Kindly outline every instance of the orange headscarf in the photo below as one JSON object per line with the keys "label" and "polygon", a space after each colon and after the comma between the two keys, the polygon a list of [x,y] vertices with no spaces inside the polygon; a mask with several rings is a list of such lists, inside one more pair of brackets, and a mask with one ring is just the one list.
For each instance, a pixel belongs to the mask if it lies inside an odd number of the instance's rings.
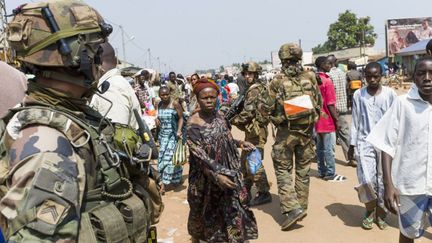
{"label": "orange headscarf", "polygon": [[193,87],[193,91],[196,96],[198,96],[200,91],[204,89],[209,87],[215,89],[219,95],[220,89],[219,91],[219,87],[213,80],[205,78],[201,78],[200,80],[196,82],[196,83]]}

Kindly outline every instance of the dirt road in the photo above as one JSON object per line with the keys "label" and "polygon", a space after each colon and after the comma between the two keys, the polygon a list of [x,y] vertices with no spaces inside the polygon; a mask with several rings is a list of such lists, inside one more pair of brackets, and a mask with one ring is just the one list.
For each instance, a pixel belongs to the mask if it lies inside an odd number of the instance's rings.
{"label": "dirt road", "polygon": [[[347,176],[348,180],[344,182],[327,182],[317,178],[317,164],[312,165],[308,216],[290,231],[285,232],[280,230],[280,224],[283,219],[280,213],[279,200],[277,193],[276,180],[270,155],[273,139],[270,134],[266,147],[264,164],[271,184],[271,191],[273,198],[272,203],[252,208],[257,220],[260,238],[250,243],[261,242],[282,243],[286,242],[295,243],[364,243],[392,243],[398,241],[398,225],[396,216],[391,216],[389,222],[390,226],[387,230],[381,231],[375,226],[373,230],[366,231],[361,228],[361,222],[364,212],[364,207],[359,202],[354,187],[357,182],[355,168],[345,166],[343,162],[343,153],[338,145],[336,153],[337,162],[336,169],[337,173]],[[177,243],[190,242],[190,238],[187,232],[187,220],[189,209],[186,198],[187,179],[182,187],[164,195],[165,209],[161,221],[158,225],[158,237],[161,242],[173,242]],[[432,242],[432,230],[429,229],[425,236],[415,242]],[[234,129],[233,133],[236,138],[243,138],[242,133]],[[187,178],[188,168],[186,167],[184,173],[185,178]]]}

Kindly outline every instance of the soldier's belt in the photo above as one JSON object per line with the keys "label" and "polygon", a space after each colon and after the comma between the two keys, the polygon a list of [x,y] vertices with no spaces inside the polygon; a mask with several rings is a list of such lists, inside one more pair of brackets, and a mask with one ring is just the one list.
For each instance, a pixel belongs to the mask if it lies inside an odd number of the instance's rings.
{"label": "soldier's belt", "polygon": [[308,130],[313,128],[313,124],[293,124],[293,122],[290,122],[286,121],[282,123],[277,127],[287,127],[291,130],[296,131],[303,131]]}

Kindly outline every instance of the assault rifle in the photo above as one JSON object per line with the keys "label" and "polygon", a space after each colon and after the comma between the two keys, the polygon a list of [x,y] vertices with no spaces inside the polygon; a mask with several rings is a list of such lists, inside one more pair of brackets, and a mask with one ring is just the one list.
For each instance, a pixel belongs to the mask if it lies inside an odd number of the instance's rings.
{"label": "assault rifle", "polygon": [[148,126],[143,121],[138,111],[139,110],[133,109],[133,112],[138,124],[138,134],[142,140],[143,144],[147,143],[150,147],[152,150],[151,160],[152,159],[156,159],[158,158],[158,154],[157,147],[151,132]]}
{"label": "assault rifle", "polygon": [[241,94],[231,105],[229,109],[225,114],[225,118],[229,121],[230,121],[238,114],[243,110],[244,101],[245,99],[245,95],[243,94]]}

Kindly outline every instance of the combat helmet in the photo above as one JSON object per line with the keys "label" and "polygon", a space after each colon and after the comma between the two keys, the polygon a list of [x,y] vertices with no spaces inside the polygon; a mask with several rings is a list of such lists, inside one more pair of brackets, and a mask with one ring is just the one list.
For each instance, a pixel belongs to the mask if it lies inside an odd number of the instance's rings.
{"label": "combat helmet", "polygon": [[262,70],[262,68],[258,63],[251,61],[244,64],[242,64],[242,73],[249,72],[256,73],[260,74]]}
{"label": "combat helmet", "polygon": [[286,43],[281,46],[278,53],[280,60],[289,59],[293,59],[297,61],[302,59],[303,52],[301,48],[298,44],[294,43]]}
{"label": "combat helmet", "polygon": [[40,75],[47,78],[54,77],[59,80],[76,84],[90,89],[95,87],[97,77],[94,64],[100,64],[100,56],[101,52],[100,45],[105,42],[108,36],[112,31],[112,26],[106,23],[97,11],[83,2],[78,0],[49,0],[45,2],[24,4],[13,10],[14,19],[8,24],[7,31],[8,41],[15,52],[16,58],[28,71],[36,75]]}

